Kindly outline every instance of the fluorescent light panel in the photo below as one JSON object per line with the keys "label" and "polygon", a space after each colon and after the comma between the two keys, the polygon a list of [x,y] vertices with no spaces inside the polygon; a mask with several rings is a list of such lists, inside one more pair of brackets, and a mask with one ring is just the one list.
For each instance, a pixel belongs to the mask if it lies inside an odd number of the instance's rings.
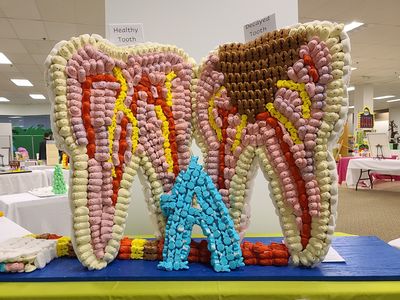
{"label": "fluorescent light panel", "polygon": [[400,99],[394,99],[386,101],[388,103],[392,102],[396,102],[400,101]]}
{"label": "fluorescent light panel", "polygon": [[386,95],[384,96],[375,97],[372,99],[379,100],[391,98],[393,98],[396,96],[394,95]]}
{"label": "fluorescent light panel", "polygon": [[351,109],[354,109],[354,106],[350,106],[347,108]]}
{"label": "fluorescent light panel", "polygon": [[345,25],[344,27],[344,31],[347,32],[348,32],[365,24],[361,22],[354,21],[350,23]]}
{"label": "fluorescent light panel", "polygon": [[349,86],[347,89],[348,92],[356,90],[355,89],[355,87],[353,86]]}
{"label": "fluorescent light panel", "polygon": [[357,70],[357,67],[351,67],[351,69],[352,71]]}
{"label": "fluorescent light panel", "polygon": [[12,63],[1,51],[0,54],[0,64],[12,64]]}
{"label": "fluorescent light panel", "polygon": [[29,96],[33,99],[39,100],[46,99],[46,97],[44,95],[40,94],[29,94]]}
{"label": "fluorescent light panel", "polygon": [[10,100],[4,97],[0,97],[0,102],[9,102]]}
{"label": "fluorescent light panel", "polygon": [[25,79],[11,79],[11,80],[15,85],[20,86],[33,86],[33,85],[29,80]]}

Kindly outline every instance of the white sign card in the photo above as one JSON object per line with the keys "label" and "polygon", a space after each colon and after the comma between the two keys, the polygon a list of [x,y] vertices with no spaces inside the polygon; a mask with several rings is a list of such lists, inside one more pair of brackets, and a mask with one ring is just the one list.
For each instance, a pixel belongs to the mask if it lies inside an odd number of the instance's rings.
{"label": "white sign card", "polygon": [[345,262],[344,258],[332,247],[330,247],[327,254],[325,258],[322,262],[325,263],[341,262]]}
{"label": "white sign card", "polygon": [[[385,133],[367,133],[368,144],[371,157],[380,157],[382,156],[386,158],[390,158],[391,154],[388,135]],[[379,145],[382,147],[380,149],[376,146]]]}
{"label": "white sign card", "polygon": [[276,25],[276,18],[275,14],[271,14],[271,15],[255,21],[251,23],[244,25],[244,28],[245,42],[248,42],[253,40],[265,33],[268,32],[276,30],[277,26]]}
{"label": "white sign card", "polygon": [[59,152],[57,147],[56,146],[54,141],[47,141],[46,144],[46,165],[50,166],[54,166],[58,164],[59,162]]}
{"label": "white sign card", "polygon": [[138,43],[144,43],[143,23],[116,23],[114,24],[108,24],[108,39],[112,42],[117,45],[130,45]]}

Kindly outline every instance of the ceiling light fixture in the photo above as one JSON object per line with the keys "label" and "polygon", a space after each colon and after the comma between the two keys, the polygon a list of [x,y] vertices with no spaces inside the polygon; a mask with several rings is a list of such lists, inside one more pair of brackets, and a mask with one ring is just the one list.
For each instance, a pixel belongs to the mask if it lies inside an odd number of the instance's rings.
{"label": "ceiling light fixture", "polygon": [[355,89],[355,87],[353,86],[349,86],[347,89],[348,92],[356,90]]}
{"label": "ceiling light fixture", "polygon": [[46,97],[44,95],[40,94],[29,94],[29,95],[32,99],[41,100],[46,99]]}
{"label": "ceiling light fixture", "polygon": [[393,98],[396,96],[394,95],[386,95],[384,96],[375,97],[372,99],[379,100],[391,98]]}
{"label": "ceiling light fixture", "polygon": [[344,27],[344,31],[347,32],[348,32],[365,24],[361,22],[354,21],[350,23],[345,25]]}
{"label": "ceiling light fixture", "polygon": [[4,97],[0,97],[0,102],[10,102],[10,100]]}
{"label": "ceiling light fixture", "polygon": [[20,86],[33,86],[33,85],[29,80],[25,79],[11,79],[11,80],[15,85]]}
{"label": "ceiling light fixture", "polygon": [[386,101],[388,103],[392,102],[396,102],[400,101],[400,99],[394,99]]}
{"label": "ceiling light fixture", "polygon": [[0,64],[12,64],[12,63],[1,51],[0,54]]}
{"label": "ceiling light fixture", "polygon": [[356,67],[351,67],[352,72],[353,71],[359,69]]}
{"label": "ceiling light fixture", "polygon": [[350,106],[347,108],[351,109],[354,109],[354,106]]}

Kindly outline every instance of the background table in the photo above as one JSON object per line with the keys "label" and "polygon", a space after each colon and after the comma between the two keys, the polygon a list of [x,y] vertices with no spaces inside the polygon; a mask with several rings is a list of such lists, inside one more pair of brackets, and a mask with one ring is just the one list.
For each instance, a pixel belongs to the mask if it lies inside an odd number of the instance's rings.
{"label": "background table", "polygon": [[370,158],[365,158],[361,159],[353,159],[349,160],[347,171],[346,180],[347,186],[356,186],[361,170],[372,170],[370,171],[382,174],[395,175],[400,175],[400,160],[388,159],[379,159],[381,160]]}
{"label": "background table", "polygon": [[0,217],[0,243],[8,239],[17,237],[21,237],[32,233],[20,226],[6,217],[2,216],[4,217]]}
{"label": "background table", "polygon": [[27,169],[32,170],[32,171],[35,170],[39,170],[54,169],[54,166],[42,165],[35,165],[27,167]]}
{"label": "background table", "polygon": [[[36,165],[38,166],[33,166],[26,168],[29,170],[33,170],[31,171],[37,170],[41,170],[45,172],[48,180],[48,185],[52,185],[53,180],[53,176],[55,167],[54,166],[40,165]],[[70,172],[69,169],[62,169],[64,177],[65,182],[68,184],[69,180],[69,176]]]}
{"label": "background table", "polygon": [[39,234],[48,232],[63,235],[71,236],[72,230],[71,213],[67,195],[41,198],[28,193],[19,193],[21,194],[6,195],[0,196],[0,211],[3,211],[6,217],[33,233]]}
{"label": "background table", "polygon": [[28,173],[24,173],[6,174],[0,175],[0,195],[13,194],[27,192],[35,188],[45,187],[49,185],[48,176],[44,170],[36,170]]}
{"label": "background table", "polygon": [[[53,181],[54,172],[54,168],[49,168],[51,169],[46,169],[44,170],[48,179],[48,184],[49,186],[52,185]],[[64,180],[67,185],[69,184],[69,177],[70,171],[65,169],[62,169]]]}
{"label": "background table", "polygon": [[350,157],[341,157],[338,162],[337,164],[338,182],[340,184],[344,181],[346,181],[346,178],[348,166],[350,160],[353,159],[362,158],[360,157],[354,157],[348,156]]}

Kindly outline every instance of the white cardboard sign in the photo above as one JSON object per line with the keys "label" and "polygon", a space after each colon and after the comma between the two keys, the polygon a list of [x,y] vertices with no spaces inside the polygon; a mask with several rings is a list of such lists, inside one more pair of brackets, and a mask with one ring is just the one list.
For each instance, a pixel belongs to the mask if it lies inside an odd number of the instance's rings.
{"label": "white cardboard sign", "polygon": [[143,23],[116,23],[114,24],[108,24],[108,39],[112,42],[117,45],[130,45],[144,42]]}
{"label": "white cardboard sign", "polygon": [[268,16],[245,25],[244,26],[245,43],[253,40],[265,33],[268,32],[276,30],[277,26],[276,25],[276,20],[275,13]]}

